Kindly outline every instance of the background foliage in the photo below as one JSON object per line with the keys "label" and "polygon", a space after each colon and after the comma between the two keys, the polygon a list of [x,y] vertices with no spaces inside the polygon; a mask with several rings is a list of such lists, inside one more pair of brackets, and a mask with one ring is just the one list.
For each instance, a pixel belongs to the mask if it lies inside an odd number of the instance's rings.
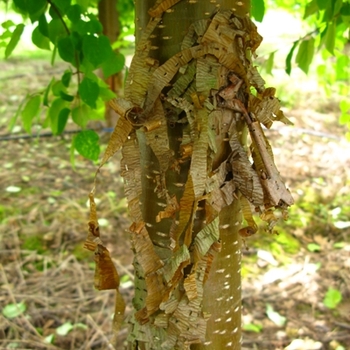
{"label": "background foliage", "polygon": [[[58,59],[68,62],[69,67],[62,75],[60,79],[53,78],[46,88],[41,91],[35,91],[24,98],[10,125],[10,131],[20,116],[25,132],[31,133],[33,123],[40,124],[45,128],[50,128],[54,136],[64,132],[69,118],[83,131],[73,140],[72,150],[76,149],[84,157],[97,161],[99,154],[99,137],[93,130],[86,130],[89,121],[104,119],[105,103],[115,96],[104,80],[124,69],[125,58],[117,49],[131,44],[126,39],[133,35],[134,28],[133,19],[133,0],[117,0],[117,7],[120,21],[121,33],[116,43],[110,43],[109,39],[102,34],[103,28],[97,16],[97,0],[2,0],[6,5],[6,11],[14,11],[22,15],[22,21],[16,23],[9,19],[4,21],[1,25],[0,45],[3,49],[5,58],[9,58],[19,42],[26,26],[32,27],[31,41],[40,49],[51,51],[51,65]],[[295,65],[307,74],[311,66],[315,66],[321,84],[329,94],[336,92],[341,96],[339,103],[339,123],[350,126],[350,102],[347,97],[350,93],[349,35],[350,19],[350,0],[252,0],[252,17],[259,22],[263,21],[265,12],[271,9],[281,8],[291,12],[301,14],[306,28],[305,34],[290,43],[290,49],[285,59],[285,70],[289,75]],[[274,60],[276,51],[268,53],[261,67],[271,74],[275,64]],[[315,61],[315,57],[318,52],[323,59]]]}

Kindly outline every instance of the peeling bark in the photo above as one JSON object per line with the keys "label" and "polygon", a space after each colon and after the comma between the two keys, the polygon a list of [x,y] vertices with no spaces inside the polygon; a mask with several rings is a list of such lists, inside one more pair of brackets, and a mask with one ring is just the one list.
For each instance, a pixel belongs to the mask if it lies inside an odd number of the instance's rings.
{"label": "peeling bark", "polygon": [[[240,349],[241,333],[240,271],[241,239],[255,233],[257,228],[252,215],[252,209],[268,222],[270,230],[276,222],[275,209],[285,213],[292,200],[274,165],[271,149],[259,123],[270,127],[275,120],[286,121],[272,89],[265,89],[264,82],[252,64],[252,58],[262,39],[247,14],[250,2],[242,1],[237,2],[214,0],[209,1],[159,0],[158,1],[136,1],[137,43],[135,55],[130,68],[123,99],[115,100],[112,105],[120,117],[100,166],[104,164],[118,149],[122,148],[122,171],[132,224],[129,230],[135,256],[135,282],[134,313],[130,321],[131,329],[128,339],[129,349]],[[246,146],[248,133],[252,141],[251,151]],[[241,228],[243,216],[248,226]],[[248,159],[251,152],[254,164]],[[143,14],[148,9],[147,19]]]}

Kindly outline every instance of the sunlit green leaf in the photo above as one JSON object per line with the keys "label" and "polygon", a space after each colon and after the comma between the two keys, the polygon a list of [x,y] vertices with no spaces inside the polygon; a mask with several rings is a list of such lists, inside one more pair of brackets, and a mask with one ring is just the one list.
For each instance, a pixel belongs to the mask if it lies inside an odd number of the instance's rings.
{"label": "sunlit green leaf", "polygon": [[8,304],[5,306],[4,307],[2,311],[3,316],[10,319],[17,317],[24,313],[26,310],[26,304],[23,302],[19,302],[21,303],[12,304]]}
{"label": "sunlit green leaf", "polygon": [[48,37],[44,36],[41,32],[39,28],[39,26],[38,26],[33,30],[32,35],[32,40],[33,44],[37,46],[38,48],[46,50],[50,50],[50,41]]}
{"label": "sunlit green leaf", "polygon": [[305,19],[318,11],[319,11],[319,6],[318,8],[317,0],[312,0],[312,1],[306,4],[303,18]]}
{"label": "sunlit green leaf", "polygon": [[321,249],[320,245],[315,243],[310,243],[307,245],[307,249],[311,252],[319,252]]}
{"label": "sunlit green leaf", "polygon": [[329,288],[327,292],[323,301],[323,304],[328,308],[333,309],[337,307],[338,305],[342,300],[342,295],[340,291],[332,288]]}
{"label": "sunlit green leaf", "polygon": [[1,23],[1,27],[5,29],[8,29],[17,25],[11,20],[7,20]]}
{"label": "sunlit green leaf", "polygon": [[314,46],[315,40],[314,38],[310,38],[310,39],[302,41],[299,47],[298,52],[296,56],[296,62],[301,70],[302,70],[307,74],[314,55]]}
{"label": "sunlit green leaf", "polygon": [[35,95],[28,100],[22,111],[21,116],[24,130],[28,133],[31,133],[31,128],[33,119],[37,116],[40,110],[41,96],[39,95]]}
{"label": "sunlit green leaf", "polygon": [[246,331],[251,332],[260,333],[263,327],[259,324],[249,323],[248,324],[244,324],[242,327],[243,330]]}
{"label": "sunlit green leaf", "polygon": [[56,333],[59,335],[64,336],[66,336],[74,327],[71,322],[66,322],[60,326],[56,329]]}
{"label": "sunlit green leaf", "polygon": [[99,154],[100,154],[99,137],[97,133],[95,131],[91,130],[84,130],[86,131],[82,131],[78,134],[76,136],[74,140],[74,145],[79,154],[86,158],[94,161],[98,160]]}
{"label": "sunlit green leaf", "polygon": [[251,14],[253,18],[255,18],[256,21],[261,22],[262,22],[265,12],[265,5],[264,0],[251,0]]}
{"label": "sunlit green leaf", "polygon": [[266,307],[266,313],[269,319],[278,326],[282,326],[284,325],[286,321],[286,317],[283,316],[278,313],[279,312],[274,311],[273,307],[269,304],[267,304]]}
{"label": "sunlit green leaf", "polygon": [[89,115],[90,109],[87,105],[83,104],[79,105],[81,106],[75,107],[72,111],[72,118],[75,123],[81,127],[84,128],[86,127],[87,123],[89,120]]}
{"label": "sunlit green leaf", "polygon": [[270,54],[267,61],[266,62],[266,73],[272,75],[272,71],[274,64],[274,59],[275,51],[271,53]]}
{"label": "sunlit green leaf", "polygon": [[23,32],[24,28],[25,27],[23,23],[19,24],[18,24],[13,32],[10,40],[5,50],[5,58],[7,59],[11,54],[17,45]]}
{"label": "sunlit green leaf", "polygon": [[53,343],[54,339],[54,334],[51,334],[49,335],[44,338],[44,342],[49,344]]}
{"label": "sunlit green leaf", "polygon": [[55,96],[60,97],[62,92],[66,92],[66,88],[62,82],[63,81],[59,80],[53,82],[51,88],[52,92]]}
{"label": "sunlit green leaf", "polygon": [[85,77],[81,83],[80,84],[78,90],[81,98],[86,104],[92,108],[96,108],[96,102],[98,98],[99,94],[99,87],[97,83],[91,79],[86,77]]}

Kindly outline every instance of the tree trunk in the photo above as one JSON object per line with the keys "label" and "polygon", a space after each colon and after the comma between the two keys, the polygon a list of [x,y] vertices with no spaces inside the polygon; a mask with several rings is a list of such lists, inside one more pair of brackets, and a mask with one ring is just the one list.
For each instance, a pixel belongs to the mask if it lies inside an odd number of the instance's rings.
{"label": "tree trunk", "polygon": [[[259,124],[271,127],[272,121],[285,119],[272,88],[265,89],[264,82],[251,62],[251,57],[262,40],[248,16],[249,1],[211,0],[137,0],[136,5],[136,49],[125,87],[125,98],[114,101],[113,106],[120,116],[102,162],[101,167],[121,146],[123,155],[121,166],[132,224],[129,230],[134,253],[135,283],[134,312],[130,320],[131,328],[128,340],[128,349],[156,350],[187,349],[241,349],[241,285],[240,274],[241,236],[248,236],[256,232],[257,228],[252,216],[251,207],[272,227],[277,219],[272,213],[275,208],[285,210],[293,201],[285,188],[274,165],[270,147]],[[254,164],[249,161],[247,143],[248,129],[252,144],[250,151]],[[241,229],[243,215],[248,226]],[[98,234],[92,230],[92,238]]]}

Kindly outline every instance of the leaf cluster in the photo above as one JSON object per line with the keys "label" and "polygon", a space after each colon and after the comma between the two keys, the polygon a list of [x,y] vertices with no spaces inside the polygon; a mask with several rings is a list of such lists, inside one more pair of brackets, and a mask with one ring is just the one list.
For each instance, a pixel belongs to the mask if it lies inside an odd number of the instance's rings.
{"label": "leaf cluster", "polygon": [[[50,50],[52,54],[51,63],[54,64],[57,56],[69,64],[69,68],[63,72],[60,79],[53,78],[46,88],[42,91],[29,95],[21,105],[14,118],[13,125],[18,116],[21,116],[23,126],[26,132],[30,133],[35,119],[45,127],[50,127],[54,135],[58,135],[63,132],[70,117],[80,128],[85,129],[89,120],[100,119],[104,117],[104,102],[116,96],[103,80],[121,71],[124,67],[125,59],[123,55],[112,48],[113,43],[103,33],[103,27],[96,15],[96,2],[92,0],[11,0],[10,4],[14,10],[22,15],[23,21],[17,24],[10,20],[2,23],[3,32],[0,37],[0,47],[5,47],[5,58],[9,57],[18,44],[26,26],[29,22],[33,27],[31,38],[34,45],[43,50]],[[75,147],[85,157],[96,160],[99,154],[96,150],[98,143],[98,138],[95,134],[89,142],[94,142],[94,151],[86,152],[85,147],[81,147],[79,140],[92,133],[86,133],[76,138]],[[121,1],[123,9],[127,7],[128,13],[124,12],[123,18],[128,21],[133,9],[129,7],[130,0]],[[39,117],[44,106],[46,109],[46,119],[41,122]],[[97,74],[98,70],[102,72],[102,77]]]}

